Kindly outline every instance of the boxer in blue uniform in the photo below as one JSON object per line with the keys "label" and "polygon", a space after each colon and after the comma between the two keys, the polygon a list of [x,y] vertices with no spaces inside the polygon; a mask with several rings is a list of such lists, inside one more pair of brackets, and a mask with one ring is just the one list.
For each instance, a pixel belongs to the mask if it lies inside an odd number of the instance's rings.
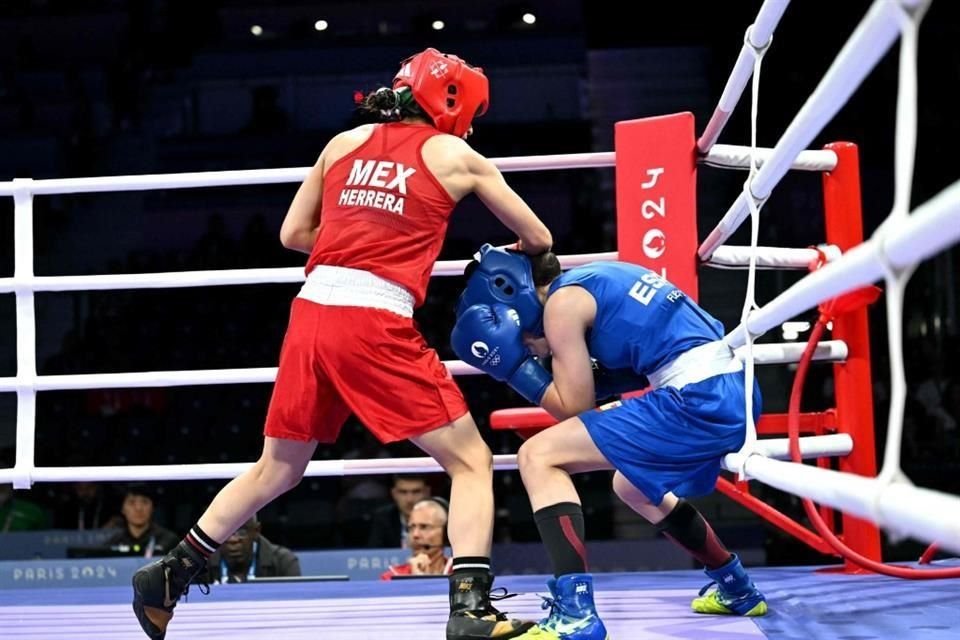
{"label": "boxer in blue uniform", "polygon": [[[544,408],[561,422],[527,440],[518,451],[519,466],[537,525],[553,565],[555,578],[549,582],[551,614],[520,638],[602,640],[608,636],[594,606],[592,578],[587,568],[582,507],[569,474],[614,469],[613,490],[622,500],[705,566],[710,582],[691,603],[697,613],[757,616],[767,613],[766,600],[747,575],[737,556],[729,552],[697,509],[683,498],[712,492],[724,454],[739,450],[745,439],[745,384],[742,364],[723,340],[723,325],[658,274],[637,265],[617,262],[593,263],[564,272],[552,252],[532,257],[486,244],[467,269],[468,281],[457,308],[457,321],[450,340],[459,358],[510,386],[529,401]],[[646,387],[649,392],[595,408],[599,399]],[[757,385],[752,389],[754,420],[759,417],[761,399]],[[542,365],[549,357],[551,371]]]}

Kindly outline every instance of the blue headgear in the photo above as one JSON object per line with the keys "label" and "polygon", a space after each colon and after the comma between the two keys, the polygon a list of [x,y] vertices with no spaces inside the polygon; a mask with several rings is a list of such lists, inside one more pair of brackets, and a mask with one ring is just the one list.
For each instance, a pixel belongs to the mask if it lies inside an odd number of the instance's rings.
{"label": "blue headgear", "polygon": [[485,244],[480,248],[478,265],[468,279],[466,287],[460,298],[456,311],[457,317],[472,305],[501,303],[509,306],[516,310],[523,330],[536,335],[543,335],[542,317],[543,313],[543,306],[537,294],[532,272],[532,266],[527,255],[521,252],[496,248],[489,244]]}

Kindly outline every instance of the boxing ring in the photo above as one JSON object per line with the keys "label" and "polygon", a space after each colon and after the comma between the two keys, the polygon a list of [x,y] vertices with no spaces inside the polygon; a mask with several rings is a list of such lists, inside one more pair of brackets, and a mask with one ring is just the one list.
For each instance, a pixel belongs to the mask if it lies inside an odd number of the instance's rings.
{"label": "boxing ring", "polygon": [[[748,480],[758,481],[843,512],[843,539],[856,553],[875,563],[880,560],[879,528],[960,553],[960,497],[913,486],[900,469],[904,381],[901,326],[903,288],[915,265],[960,241],[960,181],[909,212],[916,124],[916,45],[918,24],[928,2],[920,0],[876,0],[802,109],[772,149],[757,149],[755,139],[760,63],[786,6],[786,0],[766,0],[746,35],[744,45],[712,119],[697,141],[689,113],[618,123],[615,152],[494,159],[502,172],[617,167],[618,252],[561,257],[564,268],[601,259],[641,261],[695,296],[697,265],[689,257],[696,254],[704,267],[747,270],[747,293],[741,323],[725,337],[752,370],[754,366],[803,362],[804,357],[832,363],[837,387],[837,409],[815,414],[765,415],[757,425],[749,424],[744,449],[726,456],[725,467],[736,476],[721,480],[717,489],[817,550],[845,557],[848,573],[855,565],[828,540],[828,531],[815,533],[750,495]],[[42,467],[35,464],[36,394],[41,391],[273,382],[275,367],[79,375],[37,375],[36,292],[227,286],[304,281],[301,268],[251,269],[140,274],[36,277],[34,273],[33,198],[53,194],[153,190],[301,182],[308,168],[44,180],[19,179],[0,184],[0,194],[15,199],[15,276],[0,280],[0,292],[16,294],[17,376],[0,379],[0,391],[18,395],[15,467],[0,470],[0,480],[21,489],[42,482],[231,479],[253,463],[76,467]],[[933,634],[960,626],[954,581],[907,582],[875,575],[824,575],[805,568],[750,570],[770,599],[772,614],[760,620],[706,618],[689,613],[688,601],[705,580],[700,573],[682,572],[598,576],[598,607],[613,637],[713,638],[784,637],[911,637],[921,627]],[[215,589],[208,598],[193,597],[179,607],[168,637],[263,637],[280,630],[289,638],[314,637],[321,627],[333,638],[435,638],[446,617],[446,581],[420,580],[389,584],[296,583]],[[897,39],[901,39],[894,209],[875,235],[863,242],[856,146],[841,142],[816,151],[806,149]],[[140,634],[129,608],[129,589],[105,588],[55,592],[0,592],[0,617],[5,637],[133,638]],[[833,339],[813,344],[754,344],[754,338],[818,305],[878,280],[885,280],[891,356],[892,396],[885,455],[879,475],[876,470],[866,312],[862,305],[833,316]],[[772,191],[789,170],[823,172],[827,243],[813,248],[757,247],[760,211]],[[697,246],[696,165],[749,170],[743,189],[718,226]],[[442,471],[430,458],[311,461],[307,477]],[[715,144],[752,76],[755,141],[748,147]],[[756,269],[808,269],[818,267],[761,308],[753,299]],[[542,577],[505,577],[497,583],[523,593],[508,606],[511,613],[538,618]],[[548,427],[551,421],[536,408],[494,413],[492,426],[526,431]],[[909,604],[910,611],[891,618],[864,593]],[[752,246],[738,247],[723,244],[749,217]],[[466,260],[437,263],[433,276],[461,276]],[[454,376],[480,373],[460,361],[446,362]],[[494,469],[516,469],[515,455],[497,455]],[[789,461],[790,456],[816,459],[816,466]],[[793,447],[786,433],[805,433]],[[830,456],[839,458],[839,471],[831,470]],[[376,619],[386,603],[392,616]],[[857,601],[840,596],[856,590]]]}

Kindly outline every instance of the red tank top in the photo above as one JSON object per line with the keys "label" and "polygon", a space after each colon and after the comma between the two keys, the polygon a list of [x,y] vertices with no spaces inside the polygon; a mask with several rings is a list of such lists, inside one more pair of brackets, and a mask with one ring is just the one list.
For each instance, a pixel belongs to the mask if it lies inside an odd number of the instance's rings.
{"label": "red tank top", "polygon": [[420,306],[424,300],[433,265],[442,247],[450,215],[456,203],[425,165],[421,153],[424,143],[439,132],[430,125],[390,123],[375,126],[370,138],[353,151],[335,162],[325,173],[318,236],[306,266],[307,274],[317,265],[339,266],[367,271],[403,286],[414,296],[416,306]]}

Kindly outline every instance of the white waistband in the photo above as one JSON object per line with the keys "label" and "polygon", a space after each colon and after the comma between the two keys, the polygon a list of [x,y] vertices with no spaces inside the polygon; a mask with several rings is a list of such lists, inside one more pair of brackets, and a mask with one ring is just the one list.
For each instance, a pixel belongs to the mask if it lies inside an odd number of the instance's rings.
{"label": "white waistband", "polygon": [[336,266],[318,265],[311,270],[297,297],[327,306],[346,306],[383,309],[408,318],[413,316],[414,300],[413,295],[402,286],[366,271]]}
{"label": "white waistband", "polygon": [[722,339],[693,348],[682,354],[666,365],[651,373],[647,377],[653,389],[668,386],[680,389],[686,385],[701,381],[721,374],[741,371],[743,367],[742,363],[729,346]]}

